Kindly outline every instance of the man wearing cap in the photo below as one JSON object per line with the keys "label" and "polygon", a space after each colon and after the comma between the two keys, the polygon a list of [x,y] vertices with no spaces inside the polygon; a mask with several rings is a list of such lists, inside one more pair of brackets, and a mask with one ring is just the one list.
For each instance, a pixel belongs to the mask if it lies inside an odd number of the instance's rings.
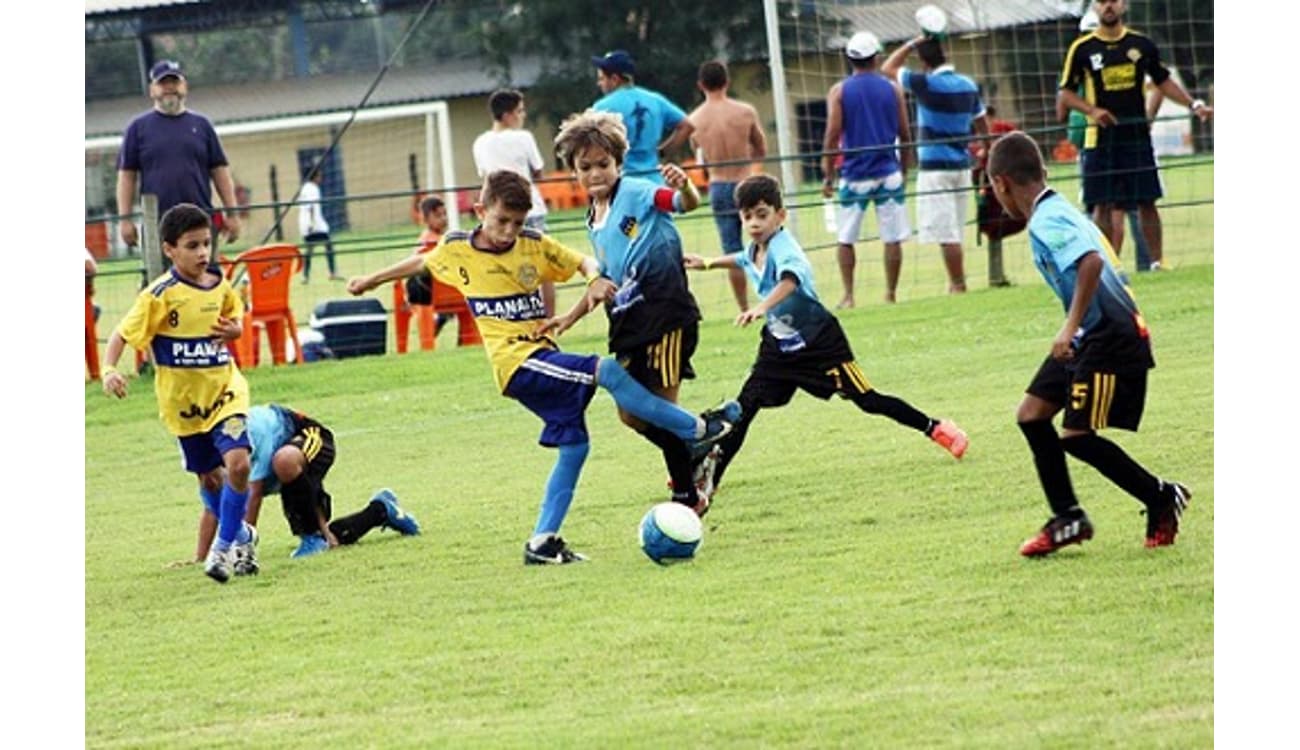
{"label": "man wearing cap", "polygon": [[144,193],[157,195],[159,215],[178,203],[193,203],[212,214],[211,186],[215,185],[225,210],[219,225],[229,242],[238,238],[240,224],[232,209],[236,206],[233,182],[224,150],[210,121],[203,115],[186,109],[187,83],[179,63],[163,59],[150,69],[149,93],[154,108],[134,118],[126,128],[118,157],[117,206],[121,217],[120,236],[127,245],[134,246],[139,242],[137,226],[128,216],[132,213],[137,187]]}
{"label": "man wearing cap", "polygon": [[[881,46],[874,34],[862,30],[852,36],[844,50],[854,72],[847,78],[833,85],[827,94],[827,120],[822,161],[824,174],[823,195],[829,198],[838,191],[837,234],[837,256],[844,292],[839,308],[851,308],[855,305],[853,280],[856,258],[854,246],[868,202],[874,202],[879,233],[883,243],[887,302],[894,302],[902,259],[901,242],[911,233],[904,202],[906,160],[910,158],[909,152],[898,148],[899,134],[910,132],[907,108],[900,86],[877,71],[876,65]],[[837,178],[833,155],[842,148],[844,154],[843,163]]]}
{"label": "man wearing cap", "polygon": [[[899,84],[916,99],[919,131],[918,138],[917,217],[919,242],[939,244],[949,279],[948,293],[964,293],[966,289],[962,245],[972,189],[971,161],[966,142],[972,131],[984,137],[989,131],[985,109],[976,83],[970,78],[957,72],[947,60],[942,43],[942,30],[925,33],[904,43],[887,58],[881,67],[882,73]],[[924,71],[919,73],[905,68],[905,60],[914,48],[924,64]]]}
{"label": "man wearing cap", "polygon": [[624,163],[624,173],[663,184],[663,180],[658,170],[659,152],[670,149],[687,142],[694,129],[685,112],[659,93],[634,85],[635,63],[630,54],[624,50],[614,50],[603,55],[590,58],[597,69],[597,84],[604,96],[593,104],[594,110],[619,113],[627,130],[629,146]]}

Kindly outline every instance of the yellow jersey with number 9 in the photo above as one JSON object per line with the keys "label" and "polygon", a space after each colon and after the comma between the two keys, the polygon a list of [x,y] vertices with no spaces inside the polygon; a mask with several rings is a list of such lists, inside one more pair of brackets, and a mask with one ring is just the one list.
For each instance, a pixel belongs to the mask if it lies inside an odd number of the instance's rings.
{"label": "yellow jersey with number 9", "polygon": [[249,388],[224,341],[213,336],[212,329],[220,317],[235,319],[243,316],[243,303],[225,278],[206,288],[180,278],[173,269],[151,282],[140,294],[117,330],[134,349],[151,351],[155,369],[155,387],[162,423],[177,437],[208,432],[228,416],[249,413]]}
{"label": "yellow jersey with number 9", "polygon": [[438,280],[455,287],[463,294],[482,336],[498,388],[503,392],[518,366],[537,350],[559,348],[549,337],[535,335],[534,331],[547,317],[540,290],[543,281],[565,282],[576,273],[584,256],[549,237],[525,227],[510,248],[500,251],[477,249],[472,244],[473,232],[458,231],[447,234],[437,248],[426,255],[425,265]]}

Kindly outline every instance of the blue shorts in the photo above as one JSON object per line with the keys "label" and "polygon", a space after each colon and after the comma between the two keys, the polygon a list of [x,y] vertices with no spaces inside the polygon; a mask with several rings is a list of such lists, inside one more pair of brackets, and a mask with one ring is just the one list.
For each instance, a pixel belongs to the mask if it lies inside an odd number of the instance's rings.
{"label": "blue shorts", "polygon": [[545,425],[539,438],[540,445],[550,447],[587,443],[589,439],[585,421],[585,412],[596,390],[596,369],[600,359],[599,355],[582,355],[543,349],[535,353],[521,364],[508,383],[505,395],[518,401],[542,419]]}
{"label": "blue shorts", "polygon": [[733,182],[710,182],[709,187],[709,197],[710,207],[719,235],[723,252],[730,254],[743,251],[742,228],[734,193],[737,183]]}
{"label": "blue shorts", "polygon": [[178,438],[185,470],[197,474],[204,474],[223,465],[223,455],[231,450],[241,448],[251,450],[251,445],[246,427],[246,415],[235,415],[225,419],[208,432],[183,436]]}

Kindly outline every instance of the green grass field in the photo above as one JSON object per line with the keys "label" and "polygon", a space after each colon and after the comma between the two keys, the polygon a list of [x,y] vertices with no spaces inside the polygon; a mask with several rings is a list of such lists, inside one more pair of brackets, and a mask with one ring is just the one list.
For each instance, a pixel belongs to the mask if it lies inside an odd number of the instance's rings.
{"label": "green grass field", "polygon": [[[485,357],[477,348],[348,360],[249,372],[255,402],[285,402],[315,415],[335,430],[341,451],[328,483],[339,514],[358,509],[378,486],[391,486],[426,530],[414,539],[376,531],[353,547],[299,562],[287,558],[295,545],[273,499],[263,508],[261,576],[218,587],[196,567],[164,569],[192,552],[199,499],[156,415],[150,382],[134,381],[127,401],[111,401],[86,385],[85,731],[90,747],[854,747],[1211,747],[1214,739],[1214,282],[1211,206],[1166,211],[1167,254],[1176,272],[1135,276],[1134,288],[1154,332],[1156,359],[1141,434],[1108,434],[1156,472],[1189,484],[1195,494],[1176,547],[1143,550],[1141,506],[1086,467],[1071,460],[1077,492],[1098,527],[1095,540],[1042,561],[1023,561],[1015,550],[1048,515],[1027,448],[1013,421],[1015,405],[1062,319],[1061,308],[1029,265],[1022,238],[1007,243],[1012,289],[985,290],[977,247],[970,250],[971,294],[946,298],[937,249],[908,246],[903,304],[880,305],[879,244],[861,244],[860,308],[840,315],[862,368],[877,388],[963,425],[973,443],[963,462],[890,421],[806,396],[759,418],[706,520],[706,537],[695,562],[664,569],[651,564],[636,547],[636,524],[648,506],[665,498],[663,465],[653,448],[618,423],[608,396],[599,393],[588,416],[594,445],[563,534],[593,561],[564,568],[524,568],[520,558],[554,454],[535,445],[541,422],[494,391]],[[697,410],[736,393],[756,350],[757,329],[736,329],[724,273],[692,277],[707,316],[683,403]],[[570,351],[600,351],[604,322],[596,317],[563,341]],[[814,255],[822,298],[837,298],[830,252]]]}

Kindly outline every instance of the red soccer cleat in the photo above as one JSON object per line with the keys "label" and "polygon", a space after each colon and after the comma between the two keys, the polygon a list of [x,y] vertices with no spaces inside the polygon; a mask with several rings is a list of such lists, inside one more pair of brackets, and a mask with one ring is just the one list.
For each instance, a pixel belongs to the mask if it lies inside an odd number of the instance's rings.
{"label": "red soccer cleat", "polygon": [[941,420],[932,431],[930,438],[950,452],[956,459],[961,459],[966,451],[969,444],[967,434],[949,420]]}
{"label": "red soccer cleat", "polygon": [[1050,554],[1063,547],[1073,544],[1079,544],[1093,537],[1094,529],[1086,515],[1081,515],[1077,518],[1058,516],[1049,520],[1038,534],[1025,541],[1020,548],[1020,554],[1027,557],[1041,557]]}

